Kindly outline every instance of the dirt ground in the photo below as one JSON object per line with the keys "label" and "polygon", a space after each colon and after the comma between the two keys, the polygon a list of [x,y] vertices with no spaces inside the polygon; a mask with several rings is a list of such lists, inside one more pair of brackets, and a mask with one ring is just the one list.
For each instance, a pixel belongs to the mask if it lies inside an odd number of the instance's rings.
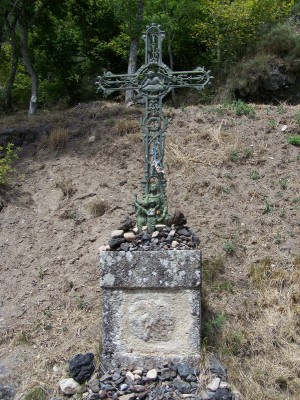
{"label": "dirt ground", "polygon": [[[240,391],[244,399],[297,400],[300,392],[300,245],[300,148],[287,143],[287,136],[299,133],[300,108],[281,104],[277,106],[253,106],[256,116],[245,115],[237,116],[235,108],[223,105],[183,107],[179,109],[165,107],[165,112],[171,120],[167,136],[165,161],[168,184],[168,199],[170,211],[179,206],[187,216],[188,223],[200,236],[203,261],[203,351],[213,350],[228,367],[230,383]],[[100,320],[101,312],[98,264],[98,248],[107,242],[123,214],[133,214],[133,192],[139,193],[143,170],[143,146],[138,123],[142,110],[133,108],[127,109],[116,103],[97,102],[79,105],[66,111],[43,112],[29,121],[23,113],[0,119],[0,129],[18,126],[49,126],[49,131],[68,131],[67,149],[57,149],[49,138],[24,147],[17,162],[17,171],[23,176],[14,178],[9,187],[1,188],[0,195],[6,205],[0,213],[1,290],[0,295],[0,382],[17,385],[17,399],[22,399],[33,387],[41,386],[51,396],[58,394],[57,381],[66,375],[64,370],[67,359],[76,354],[91,351],[98,355],[101,350]]]}

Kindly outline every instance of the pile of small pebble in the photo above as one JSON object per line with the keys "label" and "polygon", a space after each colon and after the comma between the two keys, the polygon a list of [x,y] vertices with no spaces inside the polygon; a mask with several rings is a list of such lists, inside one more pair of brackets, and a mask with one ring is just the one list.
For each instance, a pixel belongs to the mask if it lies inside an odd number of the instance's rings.
{"label": "pile of small pebble", "polygon": [[[182,364],[176,365],[172,363],[168,363],[156,368],[136,368],[128,366],[127,368],[117,368],[102,374],[96,370],[89,377],[84,386],[85,390],[82,394],[82,400],[97,400],[101,399],[112,400],[174,400],[179,399],[202,400],[237,400],[238,397],[230,390],[230,386],[226,381],[226,371],[220,363],[214,358],[212,365],[205,373],[193,368],[186,364]],[[65,394],[70,395],[78,393],[80,387],[77,382],[83,383],[83,377],[87,376],[81,373],[77,366],[77,372],[70,367],[70,373],[74,377],[60,381],[60,389]],[[85,356],[79,355],[74,357]],[[84,367],[86,372],[86,364]]]}
{"label": "pile of small pebble", "polygon": [[146,251],[169,250],[184,250],[195,249],[200,242],[198,238],[191,228],[186,225],[186,220],[182,213],[176,213],[172,220],[173,222],[172,226],[160,225],[156,225],[156,229],[151,235],[147,231],[147,227],[144,227],[143,231],[139,233],[136,227],[134,227],[134,220],[129,216],[125,216],[121,221],[118,229],[112,232],[108,245],[100,247],[100,251],[107,251],[111,250],[116,251]]}

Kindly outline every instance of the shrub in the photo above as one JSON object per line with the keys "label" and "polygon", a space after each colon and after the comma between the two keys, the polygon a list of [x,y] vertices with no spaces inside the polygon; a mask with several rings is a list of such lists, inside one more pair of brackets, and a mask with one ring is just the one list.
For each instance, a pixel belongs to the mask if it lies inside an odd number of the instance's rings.
{"label": "shrub", "polygon": [[18,154],[19,148],[14,149],[14,145],[10,143],[9,143],[6,148],[0,146],[0,151],[4,151],[4,155],[0,160],[0,185],[3,185],[7,183],[9,178],[9,175],[14,174],[15,170],[12,166],[13,162],[18,158]]}
{"label": "shrub", "polygon": [[251,118],[254,118],[255,116],[255,111],[253,107],[253,106],[250,105],[241,100],[237,100],[232,103],[232,107],[237,116],[245,115]]}

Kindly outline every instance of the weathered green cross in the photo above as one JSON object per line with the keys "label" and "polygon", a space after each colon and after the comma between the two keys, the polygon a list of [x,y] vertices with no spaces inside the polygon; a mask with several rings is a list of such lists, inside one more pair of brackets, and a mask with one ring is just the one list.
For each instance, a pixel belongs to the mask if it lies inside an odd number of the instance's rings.
{"label": "weathered green cross", "polygon": [[106,95],[118,90],[134,90],[137,94],[140,100],[144,103],[145,111],[145,115],[141,122],[141,126],[144,142],[145,161],[144,174],[142,183],[144,199],[149,194],[150,184],[152,180],[157,180],[160,193],[165,196],[166,183],[163,160],[164,154],[165,135],[169,120],[162,114],[162,100],[173,88],[182,88],[193,87],[199,90],[203,89],[210,81],[212,77],[210,71],[206,71],[201,66],[192,71],[174,72],[162,62],[162,42],[165,36],[165,32],[161,30],[159,25],[152,24],[148,26],[143,36],[145,43],[145,63],[133,74],[127,74],[115,75],[110,72],[106,72],[103,76],[99,76],[97,82],[99,87]]}

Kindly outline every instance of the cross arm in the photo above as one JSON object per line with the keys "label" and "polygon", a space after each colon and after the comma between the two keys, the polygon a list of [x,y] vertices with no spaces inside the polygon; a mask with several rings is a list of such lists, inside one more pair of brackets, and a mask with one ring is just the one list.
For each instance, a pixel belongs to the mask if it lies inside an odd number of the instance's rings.
{"label": "cross arm", "polygon": [[208,83],[209,85],[213,76],[210,75],[210,71],[206,71],[203,67],[198,67],[192,71],[188,71],[172,72],[171,74],[172,78],[170,83],[169,81],[169,88],[178,88],[193,87],[199,90],[203,89]]}
{"label": "cross arm", "polygon": [[98,90],[102,90],[105,95],[108,95],[114,91],[121,90],[138,90],[138,80],[136,74],[124,74],[116,75],[108,71],[103,76],[98,76],[96,81],[96,85],[98,85]]}

